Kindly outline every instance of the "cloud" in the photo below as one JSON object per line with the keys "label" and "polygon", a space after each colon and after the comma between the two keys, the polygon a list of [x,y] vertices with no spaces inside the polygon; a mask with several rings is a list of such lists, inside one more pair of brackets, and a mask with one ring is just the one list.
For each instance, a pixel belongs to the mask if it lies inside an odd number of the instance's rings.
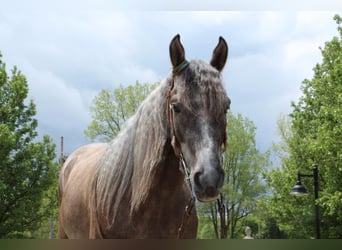
{"label": "cloud", "polygon": [[27,76],[31,95],[37,105],[39,122],[39,133],[48,133],[58,139],[61,134],[65,136],[67,152],[87,142],[83,135],[83,131],[90,122],[89,106],[94,96],[103,88],[113,88],[121,84],[132,84],[137,80],[144,82],[151,82],[159,81],[167,75],[170,69],[168,50],[169,43],[173,36],[179,33],[188,59],[201,59],[209,61],[219,36],[224,36],[229,45],[229,62],[223,73],[229,95],[232,99],[232,109],[253,120],[257,127],[257,142],[261,149],[266,149],[274,138],[273,133],[279,113],[290,113],[290,102],[299,98],[301,80],[312,75],[312,68],[320,59],[319,46],[323,46],[325,41],[330,40],[336,29],[332,20],[333,12],[271,12],[233,12],[143,11],[130,11],[113,10],[113,2],[101,1],[97,4],[75,1],[61,1],[51,5],[46,3],[38,4],[39,1],[25,1],[18,10],[16,0],[6,2],[0,11],[0,48],[8,65],[16,65]]}
{"label": "cloud", "polygon": [[[249,33],[250,41],[241,43],[240,53],[234,54],[229,63],[225,76],[227,80],[228,90],[232,99],[232,109],[243,114],[253,120],[257,127],[257,143],[260,148],[267,148],[271,140],[276,140],[276,122],[280,113],[288,114],[292,111],[290,105],[291,101],[297,101],[300,95],[300,84],[306,78],[312,78],[312,68],[322,60],[318,47],[322,45],[336,33],[332,19],[333,13],[313,13],[309,12],[292,14],[283,13],[279,16],[274,16],[278,12],[269,14],[265,13],[256,14],[251,20],[255,25],[255,31],[247,30],[238,37],[247,38]],[[316,22],[325,24],[314,28]],[[259,47],[248,46],[253,42]],[[268,31],[266,23],[270,23]],[[246,19],[241,22],[246,23]]]}
{"label": "cloud", "polygon": [[138,80],[142,83],[148,82],[149,83],[153,83],[159,80],[162,80],[162,77],[157,75],[152,69],[144,68],[138,65],[132,65],[128,67],[123,69],[123,73],[126,77],[124,78],[128,80],[124,83],[134,84],[136,80]]}
{"label": "cloud", "polygon": [[[173,11],[204,11],[208,10],[217,11],[254,11],[269,10],[276,11],[283,10],[292,11],[313,10],[318,11],[335,10],[341,8],[341,2],[338,0],[300,0],[302,1],[294,0],[281,1],[269,0],[242,0],[238,1],[232,0],[213,0],[209,1],[205,0],[187,0],[189,1],[176,0],[163,2],[158,0],[141,1],[137,0],[132,0],[128,1],[116,1],[116,7],[122,10],[136,10]],[[103,3],[107,1],[99,1]]]}
{"label": "cloud", "polygon": [[30,95],[36,104],[37,110],[37,117],[39,124],[39,133],[41,137],[44,134],[50,134],[56,142],[60,136],[64,136],[69,139],[73,138],[77,140],[71,142],[68,148],[75,148],[86,142],[82,137],[83,130],[86,125],[90,123],[88,107],[89,107],[89,98],[88,100],[83,97],[87,94],[74,87],[67,84],[64,80],[57,77],[51,72],[43,71],[29,67],[24,70],[30,74],[26,74],[29,83]]}
{"label": "cloud", "polygon": [[235,23],[244,19],[246,15],[242,12],[230,11],[207,11],[195,12],[196,11],[188,13],[190,17],[197,25],[206,26],[221,25],[228,22],[233,22]]}

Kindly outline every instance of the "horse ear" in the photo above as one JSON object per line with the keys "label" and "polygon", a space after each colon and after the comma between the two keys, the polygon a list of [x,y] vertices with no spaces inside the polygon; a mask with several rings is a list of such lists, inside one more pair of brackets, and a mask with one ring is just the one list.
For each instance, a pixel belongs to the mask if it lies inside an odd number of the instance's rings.
{"label": "horse ear", "polygon": [[180,41],[180,36],[178,33],[172,40],[169,47],[170,57],[172,65],[174,68],[181,64],[185,59],[185,52],[183,47]]}
{"label": "horse ear", "polygon": [[211,61],[210,60],[210,64],[214,67],[219,71],[223,71],[222,70],[224,67],[227,59],[228,53],[228,46],[225,40],[220,35],[219,40],[219,42],[215,49],[214,49]]}

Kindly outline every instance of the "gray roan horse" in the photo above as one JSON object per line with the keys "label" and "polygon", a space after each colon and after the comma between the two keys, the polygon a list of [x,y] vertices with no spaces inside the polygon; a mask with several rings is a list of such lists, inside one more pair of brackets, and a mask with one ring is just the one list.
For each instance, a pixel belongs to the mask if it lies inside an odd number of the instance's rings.
{"label": "gray roan horse", "polygon": [[[212,57],[210,64],[199,60],[186,61],[184,49],[177,34],[171,42],[169,49],[173,70],[161,83],[142,103],[134,116],[128,120],[123,130],[111,142],[86,145],[78,149],[69,156],[61,169],[59,183],[60,208],[59,213],[59,238],[195,238],[197,233],[197,218],[196,209],[189,208],[194,193],[198,201],[206,202],[216,200],[224,181],[224,172],[222,168],[222,153],[226,140],[226,113],[231,103],[222,85],[221,72],[226,62],[228,50],[225,40],[221,37]],[[189,170],[191,185],[187,184],[185,176]],[[185,164],[184,170],[180,161]]]}

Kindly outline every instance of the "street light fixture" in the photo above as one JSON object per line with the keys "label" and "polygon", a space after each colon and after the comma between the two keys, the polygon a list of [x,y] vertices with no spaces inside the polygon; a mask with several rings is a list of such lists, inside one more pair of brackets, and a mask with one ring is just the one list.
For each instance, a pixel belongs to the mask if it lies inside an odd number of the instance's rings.
{"label": "street light fixture", "polygon": [[296,185],[292,188],[290,194],[293,195],[300,196],[307,195],[309,194],[306,188],[302,185],[301,180],[302,175],[303,174],[299,173],[297,175],[297,181]]}
{"label": "street light fixture", "polygon": [[316,226],[316,239],[320,239],[320,229],[319,214],[319,210],[318,203],[317,205],[316,201],[318,198],[318,169],[316,164],[314,164],[313,167],[313,174],[302,174],[298,172],[296,185],[292,188],[290,194],[293,195],[299,196],[308,195],[308,192],[306,188],[302,185],[301,180],[302,177],[313,177],[314,183],[315,204],[315,208]]}

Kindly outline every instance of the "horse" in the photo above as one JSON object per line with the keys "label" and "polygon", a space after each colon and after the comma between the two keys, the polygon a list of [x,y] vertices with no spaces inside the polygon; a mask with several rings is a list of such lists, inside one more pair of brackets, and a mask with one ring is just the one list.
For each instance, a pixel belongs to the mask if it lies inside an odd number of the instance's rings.
{"label": "horse", "polygon": [[[175,35],[169,46],[170,59],[173,69],[159,85],[141,104],[134,115],[127,121],[121,132],[110,142],[89,144],[81,147],[70,154],[61,169],[59,179],[59,238],[188,238],[196,238],[198,221],[194,198],[201,202],[209,202],[217,199],[224,181],[224,173],[222,165],[222,152],[226,143],[226,113],[230,106],[230,101],[223,86],[221,71],[224,67],[228,56],[228,45],[222,36],[213,52],[210,64],[200,60],[186,61],[184,47],[180,40],[180,35]],[[185,179],[189,172],[189,184]]]}

